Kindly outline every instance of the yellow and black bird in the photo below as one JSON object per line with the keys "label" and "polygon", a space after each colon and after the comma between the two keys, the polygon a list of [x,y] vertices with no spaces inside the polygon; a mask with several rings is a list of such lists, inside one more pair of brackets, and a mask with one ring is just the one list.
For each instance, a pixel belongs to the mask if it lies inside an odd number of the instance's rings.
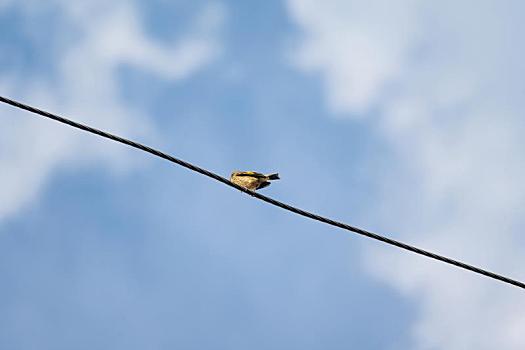
{"label": "yellow and black bird", "polygon": [[235,171],[231,173],[230,181],[247,189],[254,191],[269,186],[271,180],[276,180],[280,179],[277,173],[266,175],[257,172],[249,171]]}

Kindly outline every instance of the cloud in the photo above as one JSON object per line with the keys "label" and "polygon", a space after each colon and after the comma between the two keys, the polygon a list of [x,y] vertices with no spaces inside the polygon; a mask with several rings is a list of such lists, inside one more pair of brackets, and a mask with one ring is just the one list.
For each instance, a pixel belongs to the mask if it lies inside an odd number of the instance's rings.
{"label": "cloud", "polygon": [[[406,52],[418,35],[416,29],[416,6],[409,6],[413,11],[406,11],[403,6],[386,1],[355,2],[329,1],[321,6],[315,1],[297,1],[288,1],[291,14],[304,31],[305,36],[296,59],[299,66],[307,71],[320,71],[330,92],[327,97],[333,110],[339,112],[361,113],[378,99],[389,81],[399,76],[402,72]],[[403,1],[408,4],[416,2],[410,1]],[[368,20],[373,17],[373,21]]]}
{"label": "cloud", "polygon": [[[30,0],[13,2],[4,0],[0,4],[0,11],[17,10],[24,18],[18,31],[29,40],[10,45],[10,51],[32,49],[36,62],[52,62],[37,74],[28,73],[26,67],[2,71],[0,90],[2,94],[113,132],[150,141],[157,138],[155,127],[147,117],[133,110],[121,96],[117,70],[124,65],[150,72],[162,79],[175,80],[186,79],[215,60],[220,55],[221,45],[220,31],[225,17],[224,8],[214,3],[209,5],[193,20],[184,36],[175,42],[160,42],[148,34],[133,3],[125,1],[53,1],[44,3]],[[92,137],[81,137],[79,133],[47,121],[36,120],[32,117],[6,106],[1,106],[2,126],[0,130],[0,180],[3,189],[0,199],[0,221],[16,213],[24,206],[38,199],[38,193],[42,190],[55,170],[66,167],[82,167],[102,164],[115,171],[123,171],[137,165],[123,147],[113,146]],[[44,28],[34,24],[44,21],[55,24]]]}
{"label": "cloud", "polygon": [[[371,209],[379,221],[370,226],[382,227],[384,232],[403,232],[398,238],[523,280],[525,259],[519,249],[524,241],[522,237],[525,164],[522,154],[525,144],[522,137],[525,128],[522,112],[525,106],[520,91],[524,91],[525,50],[516,44],[523,29],[523,5],[517,2],[466,1],[462,2],[373,1],[365,2],[332,0],[324,2],[289,0],[289,12],[302,31],[294,63],[304,72],[319,74],[326,88],[328,106],[334,113],[356,117],[378,115],[372,121],[388,143],[395,156],[391,173],[376,178],[384,193],[380,206]],[[367,265],[373,274],[418,302],[419,316],[413,327],[414,349],[524,349],[525,335],[521,331],[525,322],[525,305],[521,291],[494,281],[388,248],[378,247],[364,254]]]}

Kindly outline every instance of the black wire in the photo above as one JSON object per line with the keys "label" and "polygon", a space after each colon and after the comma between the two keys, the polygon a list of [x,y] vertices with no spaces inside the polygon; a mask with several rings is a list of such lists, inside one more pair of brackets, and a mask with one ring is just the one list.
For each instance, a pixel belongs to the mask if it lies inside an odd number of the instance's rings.
{"label": "black wire", "polygon": [[500,281],[525,289],[525,283],[467,264],[460,261],[436,254],[375,233],[311,213],[286,204],[271,198],[249,190],[237,185],[222,177],[214,173],[139,143],[73,121],[65,118],[30,106],[4,97],[0,96],[0,101],[13,106],[54,120],[71,126],[127,145],[149,153],[177,164],[189,169],[207,176],[261,200],[281,208],[306,217],[315,220],[377,240],[417,254],[465,269],[485,276]]}

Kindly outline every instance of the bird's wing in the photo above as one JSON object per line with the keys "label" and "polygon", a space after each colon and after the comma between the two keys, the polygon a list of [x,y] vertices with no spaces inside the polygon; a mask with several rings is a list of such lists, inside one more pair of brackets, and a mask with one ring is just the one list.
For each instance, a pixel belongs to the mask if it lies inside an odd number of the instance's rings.
{"label": "bird's wing", "polygon": [[261,173],[250,171],[245,171],[243,172],[239,172],[234,175],[237,176],[246,176],[258,178],[266,178],[266,175],[265,175]]}

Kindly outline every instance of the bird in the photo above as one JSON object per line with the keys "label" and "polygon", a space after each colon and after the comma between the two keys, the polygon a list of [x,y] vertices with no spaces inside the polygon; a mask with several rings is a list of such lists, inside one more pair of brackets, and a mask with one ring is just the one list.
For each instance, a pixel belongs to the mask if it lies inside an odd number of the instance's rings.
{"label": "bird", "polygon": [[270,181],[280,179],[278,173],[275,173],[267,175],[260,173],[252,171],[233,171],[230,177],[230,181],[240,186],[252,191],[258,190],[266,187],[270,185]]}

